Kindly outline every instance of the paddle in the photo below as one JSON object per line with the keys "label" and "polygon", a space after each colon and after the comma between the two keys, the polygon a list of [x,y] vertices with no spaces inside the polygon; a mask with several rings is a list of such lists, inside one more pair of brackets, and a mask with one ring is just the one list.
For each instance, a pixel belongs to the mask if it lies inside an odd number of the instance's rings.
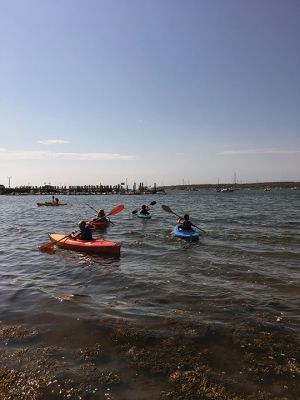
{"label": "paddle", "polygon": [[[177,214],[173,211],[172,211],[170,207],[165,205],[162,205],[162,209],[167,212],[170,213],[174,214],[176,216],[181,219],[183,218]],[[201,231],[205,234],[207,235],[208,233],[196,225],[192,224],[195,227]]]}
{"label": "paddle", "polygon": [[[104,215],[105,216],[115,215],[119,213],[125,208],[124,205],[120,204],[121,205],[118,205],[111,210],[108,214]],[[85,204],[89,207],[97,213],[99,212],[88,204]],[[114,224],[111,220],[110,222],[114,225]]]}
{"label": "paddle", "polygon": [[[133,209],[132,214],[136,214],[140,209],[141,208],[138,208],[134,210]],[[151,206],[156,204],[156,201],[152,201],[149,205]]]}
{"label": "paddle", "polygon": [[68,234],[57,241],[51,242],[53,241],[49,242],[48,242],[39,246],[39,250],[44,251],[45,251],[53,247],[59,242],[69,237],[72,234]]}
{"label": "paddle", "polygon": [[[107,214],[105,216],[115,215],[119,213],[125,208],[124,205],[120,204],[115,207]],[[88,204],[86,204],[86,205],[97,213],[98,213],[98,211]]]}
{"label": "paddle", "polygon": [[94,208],[88,204],[86,204],[87,206],[97,213],[99,212]]}

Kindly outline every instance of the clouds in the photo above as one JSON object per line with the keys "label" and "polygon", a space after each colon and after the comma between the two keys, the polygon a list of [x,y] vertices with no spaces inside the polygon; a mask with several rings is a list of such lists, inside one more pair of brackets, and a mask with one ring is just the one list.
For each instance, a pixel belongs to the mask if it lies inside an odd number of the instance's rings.
{"label": "clouds", "polygon": [[67,144],[71,143],[70,141],[61,139],[49,139],[47,140],[39,140],[38,143],[46,145],[61,144]]}
{"label": "clouds", "polygon": [[124,155],[116,153],[99,153],[95,152],[91,153],[69,152],[54,152],[44,151],[36,150],[38,151],[18,150],[9,150],[5,148],[0,148],[0,160],[57,160],[80,161],[129,161],[136,160],[137,157],[134,155]]}
{"label": "clouds", "polygon": [[300,153],[300,149],[281,149],[271,148],[269,149],[247,149],[233,150],[229,150],[218,153],[218,155],[230,155],[228,156],[235,155],[261,155],[265,154],[282,155],[289,155],[298,154]]}

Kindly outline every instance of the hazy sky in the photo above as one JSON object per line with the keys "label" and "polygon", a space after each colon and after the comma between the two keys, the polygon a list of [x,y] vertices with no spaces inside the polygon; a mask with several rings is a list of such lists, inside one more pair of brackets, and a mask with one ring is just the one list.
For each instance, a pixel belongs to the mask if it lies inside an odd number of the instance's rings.
{"label": "hazy sky", "polygon": [[154,184],[198,183],[232,182],[235,172],[239,181],[300,180],[300,0],[8,0],[0,0],[0,184],[8,185],[9,175],[12,186],[26,184],[40,185],[45,182],[55,184],[116,184],[127,180],[131,186],[134,181]]}

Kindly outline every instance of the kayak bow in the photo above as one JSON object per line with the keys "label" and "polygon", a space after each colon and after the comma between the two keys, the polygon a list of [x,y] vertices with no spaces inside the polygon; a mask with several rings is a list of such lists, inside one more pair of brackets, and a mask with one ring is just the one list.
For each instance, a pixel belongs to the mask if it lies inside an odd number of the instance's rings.
{"label": "kayak bow", "polygon": [[199,233],[193,230],[194,229],[184,230],[180,229],[180,225],[176,225],[173,230],[173,232],[172,232],[174,236],[182,239],[191,240],[195,240],[199,239]]}
{"label": "kayak bow", "polygon": [[111,221],[109,219],[106,221],[93,221],[95,220],[88,221],[88,224],[92,226],[95,230],[103,230],[110,226]]}
{"label": "kayak bow", "polygon": [[151,214],[145,214],[137,213],[137,215],[136,213],[137,217],[144,219],[151,219]]}

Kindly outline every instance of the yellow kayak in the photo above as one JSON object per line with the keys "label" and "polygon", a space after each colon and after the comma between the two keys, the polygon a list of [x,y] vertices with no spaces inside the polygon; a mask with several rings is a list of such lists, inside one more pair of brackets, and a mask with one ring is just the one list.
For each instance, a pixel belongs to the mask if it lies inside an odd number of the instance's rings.
{"label": "yellow kayak", "polygon": [[37,202],[37,206],[63,206],[68,204],[64,202]]}

